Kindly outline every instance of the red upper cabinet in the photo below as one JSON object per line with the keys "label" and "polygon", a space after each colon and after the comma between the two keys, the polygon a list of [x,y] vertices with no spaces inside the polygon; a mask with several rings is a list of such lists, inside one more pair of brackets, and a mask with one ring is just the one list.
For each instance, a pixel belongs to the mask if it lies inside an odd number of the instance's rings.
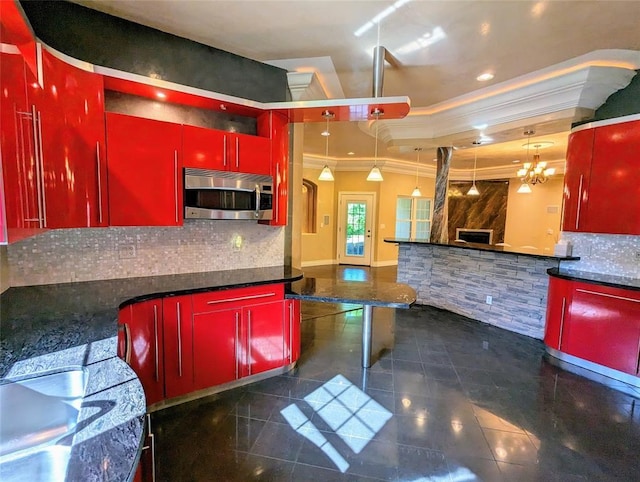
{"label": "red upper cabinet", "polygon": [[636,121],[617,123],[596,128],[595,133],[591,171],[591,182],[589,188],[589,202],[587,224],[584,230],[592,233],[640,234],[640,153],[640,120]]}
{"label": "red upper cabinet", "polygon": [[271,141],[271,175],[274,181],[273,218],[268,224],[275,226],[285,226],[287,223],[288,209],[289,141],[288,119],[284,114],[273,112],[267,112],[258,117],[258,133],[263,136],[268,137]]}
{"label": "red upper cabinet", "polygon": [[41,124],[42,156],[46,228],[96,227],[108,225],[107,182],[104,118],[104,100],[102,76],[80,69],[57,58],[45,50],[43,56],[44,92],[37,103]]}
{"label": "red upper cabinet", "polygon": [[594,137],[594,129],[587,129],[570,134],[567,151],[566,170],[564,182],[563,231],[584,231],[585,220],[587,207]]}
{"label": "red upper cabinet", "polygon": [[224,171],[229,169],[228,151],[230,142],[227,133],[217,130],[185,125],[183,128],[183,165],[187,168],[195,168]]}
{"label": "red upper cabinet", "polygon": [[181,125],[112,113],[106,113],[108,183],[110,226],[175,226],[182,225],[183,219],[182,139]]}
{"label": "red upper cabinet", "polygon": [[196,168],[225,171],[229,171],[267,175],[271,175],[271,142],[269,138],[243,134],[239,134],[218,130],[192,126],[184,126],[183,134],[184,166],[190,168]]}

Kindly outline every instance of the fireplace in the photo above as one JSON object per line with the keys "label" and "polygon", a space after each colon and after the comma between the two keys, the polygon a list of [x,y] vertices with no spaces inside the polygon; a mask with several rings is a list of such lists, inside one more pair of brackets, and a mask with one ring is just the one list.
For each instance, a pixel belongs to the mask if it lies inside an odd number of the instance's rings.
{"label": "fireplace", "polygon": [[489,245],[493,243],[493,229],[479,229],[457,228],[456,231],[456,241],[460,240],[472,243],[489,244]]}

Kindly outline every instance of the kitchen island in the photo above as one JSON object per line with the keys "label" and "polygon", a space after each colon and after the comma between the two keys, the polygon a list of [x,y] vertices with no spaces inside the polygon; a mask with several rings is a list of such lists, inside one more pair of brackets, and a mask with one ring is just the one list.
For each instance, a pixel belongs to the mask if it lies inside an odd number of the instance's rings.
{"label": "kitchen island", "polygon": [[88,371],[87,386],[75,434],[71,443],[71,455],[66,474],[66,481],[120,481],[131,480],[141,453],[146,409],[145,394],[136,373],[117,356],[117,320],[119,307],[157,297],[170,297],[186,293],[203,293],[294,281],[302,277],[301,271],[284,267],[268,267],[251,269],[174,275],[11,288],[0,296],[0,377],[11,379],[20,378],[53,369],[82,366]]}
{"label": "kitchen island", "polygon": [[522,252],[512,248],[470,243],[440,244],[406,239],[388,238],[385,242],[399,244],[397,281],[407,284],[416,290],[418,303],[445,309],[508,330],[541,339],[544,335],[548,280],[546,269],[559,267],[560,263],[580,259],[572,256],[559,257]]}

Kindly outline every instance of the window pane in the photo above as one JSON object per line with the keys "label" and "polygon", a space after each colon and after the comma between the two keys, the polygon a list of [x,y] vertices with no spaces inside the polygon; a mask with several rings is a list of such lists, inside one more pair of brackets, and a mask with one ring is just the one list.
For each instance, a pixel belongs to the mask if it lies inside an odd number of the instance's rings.
{"label": "window pane", "polygon": [[416,223],[416,237],[414,237],[418,240],[429,240],[430,232],[430,222],[426,222],[418,221]]}
{"label": "window pane", "polygon": [[411,198],[404,198],[400,197],[397,199],[396,220],[411,220],[411,206],[412,202]]}
{"label": "window pane", "polygon": [[396,224],[396,232],[395,234],[397,238],[410,238],[410,233],[411,223],[408,221],[397,221]]}
{"label": "window pane", "polygon": [[364,241],[366,218],[366,204],[359,202],[347,202],[347,227],[345,253],[348,256],[364,256]]}
{"label": "window pane", "polygon": [[430,209],[431,199],[417,199],[416,219],[423,220],[430,220]]}

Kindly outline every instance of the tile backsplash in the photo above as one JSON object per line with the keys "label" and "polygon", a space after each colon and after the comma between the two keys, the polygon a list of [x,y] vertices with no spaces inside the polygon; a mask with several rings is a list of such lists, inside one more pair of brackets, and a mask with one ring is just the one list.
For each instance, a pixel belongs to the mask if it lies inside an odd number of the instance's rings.
{"label": "tile backsplash", "polygon": [[562,268],[622,276],[636,279],[640,278],[640,236],[563,232],[562,239],[572,244],[573,248],[572,254],[581,257],[580,261],[562,262]]}
{"label": "tile backsplash", "polygon": [[273,227],[245,221],[226,221],[188,220],[183,227],[137,227],[52,230],[46,233],[8,246],[7,256],[11,286],[22,286],[146,276],[218,270],[225,270],[282,265],[284,258],[284,228]]}

